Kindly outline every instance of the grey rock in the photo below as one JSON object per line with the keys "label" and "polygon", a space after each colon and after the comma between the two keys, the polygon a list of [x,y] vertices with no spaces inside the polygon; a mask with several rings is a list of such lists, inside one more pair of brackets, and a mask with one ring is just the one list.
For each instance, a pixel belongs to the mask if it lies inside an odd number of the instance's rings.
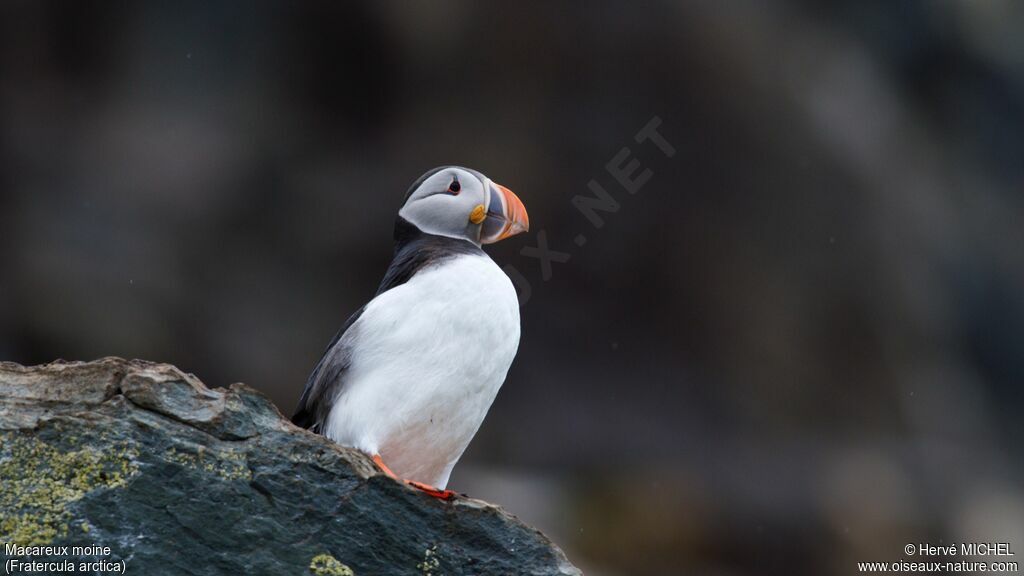
{"label": "grey rock", "polygon": [[[0,362],[0,557],[3,561],[72,562],[78,573],[115,573],[114,568],[145,575],[298,574],[362,575],[564,575],[581,574],[547,538],[493,505],[463,497],[444,503],[383,476],[366,456],[291,425],[264,396],[242,384],[210,391],[195,377],[168,365],[109,358],[87,363],[60,361],[35,368]],[[108,546],[111,551],[14,549],[18,546]]]}

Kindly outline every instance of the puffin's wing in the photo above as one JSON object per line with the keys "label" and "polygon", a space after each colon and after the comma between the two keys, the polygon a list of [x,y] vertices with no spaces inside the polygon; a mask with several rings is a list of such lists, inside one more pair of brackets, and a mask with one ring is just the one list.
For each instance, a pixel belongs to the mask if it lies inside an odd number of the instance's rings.
{"label": "puffin's wing", "polygon": [[322,432],[323,426],[336,398],[346,383],[346,374],[351,362],[352,335],[348,331],[364,311],[365,306],[352,315],[337,333],[327,347],[322,357],[309,377],[294,414],[291,419],[294,424],[318,433]]}

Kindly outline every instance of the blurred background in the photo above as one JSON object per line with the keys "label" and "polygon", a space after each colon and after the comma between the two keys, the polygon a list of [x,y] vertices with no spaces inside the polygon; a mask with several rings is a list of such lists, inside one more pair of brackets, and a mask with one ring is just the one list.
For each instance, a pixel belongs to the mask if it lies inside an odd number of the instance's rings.
{"label": "blurred background", "polygon": [[[115,355],[175,363],[215,387],[241,380],[263,391],[289,416],[312,366],[345,318],[371,297],[390,259],[393,219],[409,183],[435,164],[474,166],[517,192],[529,209],[534,231],[492,247],[494,260],[515,270],[528,290],[519,355],[487,420],[454,475],[450,487],[500,504],[551,535],[589,575],[852,574],[857,561],[899,561],[906,542],[1006,541],[1024,551],[1024,43],[1024,4],[1007,0],[822,3],[814,2],[482,3],[465,0],[434,2],[75,2],[4,0],[0,4],[0,359],[29,364]],[[621,203],[598,230],[572,205],[593,178]],[[623,147],[653,175],[636,196],[627,194],[604,167]],[[536,244],[539,230],[562,256],[545,281],[539,261],[520,252]],[[656,115],[675,156],[633,138]]]}

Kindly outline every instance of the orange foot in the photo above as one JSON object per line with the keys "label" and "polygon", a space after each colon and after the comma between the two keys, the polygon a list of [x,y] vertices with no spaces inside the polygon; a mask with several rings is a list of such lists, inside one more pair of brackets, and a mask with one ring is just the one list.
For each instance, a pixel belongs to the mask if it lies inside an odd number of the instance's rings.
{"label": "orange foot", "polygon": [[444,489],[444,490],[422,483],[410,480],[403,480],[406,484],[418,489],[433,497],[444,500],[452,500],[456,495],[455,491]]}
{"label": "orange foot", "polygon": [[453,499],[456,495],[455,491],[447,490],[443,490],[426,484],[411,480],[401,479],[384,463],[380,455],[378,454],[372,457],[374,462],[385,474],[394,479],[403,482],[408,485],[420,490],[433,497],[444,500],[448,500]]}

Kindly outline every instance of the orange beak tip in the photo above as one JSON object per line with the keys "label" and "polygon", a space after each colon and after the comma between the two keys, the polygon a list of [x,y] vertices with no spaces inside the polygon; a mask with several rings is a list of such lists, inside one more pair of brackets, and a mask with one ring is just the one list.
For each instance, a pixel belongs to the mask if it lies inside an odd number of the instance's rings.
{"label": "orange beak tip", "polygon": [[506,187],[499,184],[494,183],[494,187],[498,190],[502,198],[502,202],[503,212],[500,216],[504,222],[504,226],[502,231],[494,237],[489,238],[483,243],[494,243],[514,235],[529,231],[529,217],[525,207],[516,194]]}
{"label": "orange beak tip", "polygon": [[499,185],[497,186],[505,198],[506,216],[509,223],[508,236],[528,231],[529,229],[529,215],[523,203],[516,194],[506,187]]}

